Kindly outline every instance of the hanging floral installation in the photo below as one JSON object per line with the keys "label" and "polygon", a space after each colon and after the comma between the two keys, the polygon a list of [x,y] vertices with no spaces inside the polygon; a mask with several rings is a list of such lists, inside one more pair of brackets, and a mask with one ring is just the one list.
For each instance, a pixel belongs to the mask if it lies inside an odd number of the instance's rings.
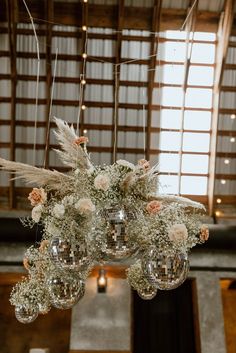
{"label": "hanging floral installation", "polygon": [[55,150],[64,164],[72,170],[67,174],[0,159],[1,169],[15,173],[17,178],[23,179],[28,183],[36,185],[33,189],[28,198],[32,206],[32,216],[22,220],[23,225],[31,227],[39,223],[43,230],[41,244],[28,248],[23,261],[24,266],[28,272],[28,276],[15,286],[12,291],[10,301],[15,307],[15,313],[18,320],[23,323],[32,322],[38,315],[47,313],[52,306],[62,309],[68,309],[78,302],[85,292],[85,282],[93,266],[109,261],[127,261],[127,280],[143,299],[152,299],[159,290],[168,290],[178,287],[186,279],[189,268],[188,254],[191,248],[207,240],[209,234],[207,226],[201,224],[200,215],[204,209],[203,205],[182,197],[158,194],[158,166],[151,167],[148,161],[142,159],[135,165],[125,160],[118,160],[112,165],[93,165],[87,150],[88,137],[76,135],[74,128],[62,120],[55,118],[57,129],[55,133],[61,148],[60,150]]}

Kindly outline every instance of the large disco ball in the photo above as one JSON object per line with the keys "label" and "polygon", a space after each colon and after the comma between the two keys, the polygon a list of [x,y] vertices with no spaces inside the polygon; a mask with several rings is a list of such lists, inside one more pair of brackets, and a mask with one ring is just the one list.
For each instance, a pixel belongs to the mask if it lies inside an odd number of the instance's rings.
{"label": "large disco ball", "polygon": [[59,309],[69,309],[79,301],[83,296],[85,292],[85,286],[83,281],[79,279],[63,278],[58,276],[54,276],[47,281],[49,293],[51,298],[51,302],[53,306]]}
{"label": "large disco ball", "polygon": [[27,307],[23,305],[20,305],[15,307],[15,316],[18,321],[24,324],[31,323],[38,317],[38,308],[36,307]]}
{"label": "large disco ball", "polygon": [[172,255],[161,253],[154,247],[151,247],[144,255],[142,259],[142,268],[147,280],[148,280],[151,285],[155,286],[159,289],[164,290],[170,290],[178,287],[184,282],[187,277],[189,269],[189,263],[187,254],[179,252]]}
{"label": "large disco ball", "polygon": [[87,252],[86,243],[73,242],[61,238],[56,236],[51,239],[49,250],[52,258],[55,264],[64,269],[77,270],[83,270],[89,265],[90,261]]}
{"label": "large disco ball", "polygon": [[156,296],[158,288],[157,290],[157,288],[153,286],[148,286],[150,287],[139,289],[141,290],[137,290],[137,295],[138,293],[139,297],[145,300],[150,300],[154,298]]}
{"label": "large disco ball", "polygon": [[128,220],[131,216],[122,208],[117,205],[112,207],[108,208],[103,211],[103,215],[105,219],[107,225],[105,246],[103,251],[105,260],[119,260],[124,259],[132,255],[137,249],[129,247],[127,232],[126,228],[126,224]]}

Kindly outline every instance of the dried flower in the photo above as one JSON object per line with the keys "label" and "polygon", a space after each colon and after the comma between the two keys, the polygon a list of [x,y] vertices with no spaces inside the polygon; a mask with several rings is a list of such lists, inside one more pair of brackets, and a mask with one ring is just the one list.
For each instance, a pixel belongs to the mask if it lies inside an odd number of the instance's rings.
{"label": "dried flower", "polygon": [[142,159],[138,161],[138,166],[139,166],[146,171],[150,170],[150,162],[144,159]]}
{"label": "dried flower", "polygon": [[83,144],[87,144],[89,140],[88,141],[88,137],[84,136],[81,136],[79,137],[74,140],[74,144],[79,145]]}
{"label": "dried flower", "polygon": [[126,167],[130,169],[134,170],[135,168],[134,164],[131,163],[125,160],[119,159],[121,160],[116,161],[116,164]]}
{"label": "dried flower", "polygon": [[39,204],[33,208],[32,211],[31,216],[32,214],[32,220],[33,218],[34,222],[38,223],[41,217],[42,212],[43,210],[43,206],[40,204]]}
{"label": "dried flower", "polygon": [[63,215],[64,217],[65,209],[64,205],[60,204],[56,204],[53,209],[53,213],[56,218],[61,218]]}
{"label": "dried flower", "polygon": [[155,214],[159,212],[162,206],[161,202],[154,200],[150,202],[149,202],[146,207],[146,211],[147,210],[149,214]]}
{"label": "dried flower", "polygon": [[48,240],[42,240],[39,247],[39,251],[42,252],[43,252],[46,247],[48,246],[49,242]]}
{"label": "dried flower", "polygon": [[87,198],[82,198],[75,204],[75,208],[82,214],[85,215],[89,215],[90,213],[95,211],[95,206],[92,202],[91,199]]}
{"label": "dried flower", "polygon": [[106,174],[99,174],[99,176],[98,174],[94,180],[94,185],[96,189],[101,189],[99,190],[107,191],[109,189],[110,185],[110,179],[108,175]]}
{"label": "dried flower", "polygon": [[30,200],[32,206],[36,206],[36,205],[45,203],[45,202],[47,199],[47,195],[43,188],[33,188],[32,192],[29,194],[28,199],[29,200]]}
{"label": "dried flower", "polygon": [[186,226],[183,224],[174,224],[170,229],[168,234],[169,238],[172,242],[177,243],[182,242],[186,240],[188,236],[188,232]]}
{"label": "dried flower", "polygon": [[27,258],[25,258],[27,257],[23,258],[23,264],[24,268],[28,271],[30,268],[29,262]]}
{"label": "dried flower", "polygon": [[200,240],[203,242],[207,241],[209,238],[209,227],[207,225],[203,224],[201,227],[200,232]]}

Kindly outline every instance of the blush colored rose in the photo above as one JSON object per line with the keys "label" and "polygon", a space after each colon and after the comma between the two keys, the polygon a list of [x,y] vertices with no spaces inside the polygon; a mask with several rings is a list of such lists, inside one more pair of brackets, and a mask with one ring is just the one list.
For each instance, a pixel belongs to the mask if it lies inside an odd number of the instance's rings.
{"label": "blush colored rose", "polygon": [[94,180],[94,185],[96,189],[101,189],[99,190],[107,191],[109,189],[110,185],[110,179],[108,175],[106,174],[99,174],[99,176],[98,174]]}
{"label": "blush colored rose", "polygon": [[200,230],[200,240],[203,242],[207,241],[209,238],[209,229],[207,225],[202,225],[201,229]]}
{"label": "blush colored rose", "polygon": [[174,224],[170,229],[168,234],[169,238],[172,242],[177,243],[182,242],[186,240],[188,236],[188,232],[186,226],[183,224]]}
{"label": "blush colored rose", "polygon": [[138,165],[146,171],[148,171],[150,168],[150,162],[144,159],[142,159],[138,161]]}
{"label": "blush colored rose", "polygon": [[161,202],[157,201],[154,200],[154,201],[149,202],[146,207],[146,211],[147,210],[149,214],[155,214],[159,212],[161,208],[162,207]]}
{"label": "blush colored rose", "polygon": [[85,215],[89,215],[90,213],[95,211],[95,206],[92,202],[91,199],[87,198],[82,198],[75,204],[75,208],[82,214]]}
{"label": "blush colored rose", "polygon": [[47,199],[47,195],[43,188],[33,188],[32,192],[29,194],[28,198],[30,201],[32,206],[35,206],[39,204],[43,204]]}
{"label": "blush colored rose", "polygon": [[74,142],[74,144],[79,145],[88,143],[89,139],[88,141],[88,137],[84,136],[83,136],[76,138]]}

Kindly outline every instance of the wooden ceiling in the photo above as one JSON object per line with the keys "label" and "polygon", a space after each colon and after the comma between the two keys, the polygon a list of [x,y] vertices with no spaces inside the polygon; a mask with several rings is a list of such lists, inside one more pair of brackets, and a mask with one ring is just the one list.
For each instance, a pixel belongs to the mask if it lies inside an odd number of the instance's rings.
{"label": "wooden ceiling", "polygon": [[[191,198],[203,202],[207,207],[211,216],[228,220],[236,218],[236,188],[226,195],[216,194],[215,187],[216,179],[236,180],[236,170],[228,175],[224,171],[216,173],[216,158],[230,158],[235,161],[236,152],[227,152],[217,150],[217,141],[219,136],[236,136],[236,131],[231,131],[219,129],[219,114],[224,115],[235,114],[235,108],[222,108],[219,103],[221,92],[236,92],[236,81],[234,86],[222,85],[222,81],[224,70],[231,70],[236,73],[236,64],[226,63],[226,57],[228,48],[236,47],[236,43],[229,38],[236,34],[236,21],[234,17],[234,10],[235,0],[226,0],[222,9],[211,12],[198,9],[198,1],[189,1],[187,8],[183,9],[165,8],[161,0],[154,0],[154,6],[148,7],[140,7],[126,6],[125,1],[121,0],[115,5],[104,5],[80,1],[76,2],[42,1],[33,0],[28,2],[31,14],[37,27],[37,34],[46,40],[45,51],[40,54],[41,59],[46,61],[46,72],[40,76],[40,82],[45,82],[46,86],[45,98],[39,98],[38,103],[45,106],[45,119],[38,122],[38,128],[45,128],[45,139],[36,145],[38,150],[44,150],[49,135],[48,128],[54,127],[53,123],[48,124],[52,80],[53,76],[52,65],[56,55],[52,50],[52,42],[54,37],[62,37],[75,38],[79,41],[78,54],[64,53],[59,53],[57,59],[63,61],[75,61],[80,63],[78,75],[73,77],[63,76],[56,77],[56,82],[79,84],[83,66],[82,49],[86,46],[86,33],[80,29],[83,25],[89,28],[106,28],[115,29],[114,33],[95,33],[88,31],[87,38],[99,40],[111,40],[115,42],[114,56],[99,56],[99,60],[117,64],[128,59],[121,56],[122,41],[133,41],[148,42],[150,46],[150,55],[157,52],[159,43],[166,41],[164,38],[157,38],[156,33],[167,30],[179,30],[183,24],[193,4],[196,5],[190,13],[185,29],[187,33],[204,31],[217,33],[216,52],[216,61],[212,65],[215,69],[214,91],[211,134],[210,164],[208,176],[208,194],[204,196],[191,195]],[[36,74],[19,74],[17,68],[17,59],[37,59],[37,52],[26,52],[17,50],[17,40],[20,35],[27,37],[33,33],[31,28],[23,28],[17,25],[24,23],[31,23],[22,0],[0,0],[0,34],[8,34],[9,50],[0,50],[0,58],[10,58],[10,73],[0,73],[0,80],[11,80],[11,92],[9,97],[0,96],[0,104],[6,103],[11,105],[11,110],[8,119],[0,119],[0,127],[10,126],[10,138],[9,142],[0,141],[0,149],[8,148],[10,152],[9,159],[16,160],[16,149],[33,150],[33,144],[28,142],[16,142],[16,127],[23,127],[28,128],[34,126],[34,120],[17,119],[16,108],[18,104],[34,104],[35,99],[17,96],[17,86],[20,81],[29,82],[36,82]],[[135,64],[148,66],[148,78],[146,83],[135,81],[121,80],[119,73],[117,79],[118,91],[120,86],[131,87],[146,87],[148,100],[144,107],[147,112],[146,131],[146,159],[159,154],[161,150],[151,148],[151,134],[164,129],[152,126],[152,112],[161,110],[161,106],[153,103],[153,89],[160,87],[160,83],[155,82],[155,71],[158,65],[165,65],[162,60],[156,60],[156,55],[146,59],[135,60]],[[8,186],[1,186],[0,193],[2,204],[2,209],[19,209],[26,207],[21,198],[26,196],[29,189],[22,187],[17,187],[12,180]],[[119,103],[116,107],[114,102],[98,101],[85,101],[86,106],[92,108],[130,109],[143,110],[143,103]],[[80,130],[89,129],[97,131],[110,131],[114,140],[115,134],[113,124],[87,123],[82,112]],[[143,149],[136,147],[118,146],[117,153],[141,155]],[[114,79],[106,79],[86,78],[87,84],[109,85],[114,88],[115,83]],[[142,133],[142,126],[131,126],[127,125],[118,125],[118,131]],[[78,100],[55,99],[54,104],[60,106],[78,106]],[[112,154],[112,146],[101,146],[90,146],[90,152],[99,153],[103,152]],[[123,29],[143,30],[150,31],[149,36],[122,34]],[[76,26],[78,30],[61,31],[56,28],[55,25]],[[190,59],[187,55],[184,65],[187,79],[190,65]],[[49,151],[46,150],[46,167],[54,167],[49,160]],[[87,62],[94,62],[98,58],[87,56]],[[185,90],[189,87],[185,78],[184,85],[178,85]],[[216,203],[220,197],[221,205]],[[179,108],[184,111],[184,107]]]}

